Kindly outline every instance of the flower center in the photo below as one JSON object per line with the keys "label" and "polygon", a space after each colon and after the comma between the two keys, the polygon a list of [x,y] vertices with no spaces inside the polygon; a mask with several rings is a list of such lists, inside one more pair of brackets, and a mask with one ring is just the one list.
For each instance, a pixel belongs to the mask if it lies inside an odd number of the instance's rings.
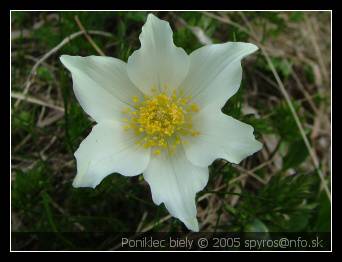
{"label": "flower center", "polygon": [[142,102],[138,97],[134,96],[132,99],[135,105],[134,109],[132,108],[128,108],[123,111],[126,117],[124,121],[128,124],[124,126],[125,130],[131,130],[139,137],[138,144],[146,148],[153,148],[153,153],[157,155],[160,154],[163,149],[168,149],[170,153],[174,152],[177,145],[186,143],[186,136],[199,136],[199,132],[193,130],[192,119],[193,114],[199,111],[197,104],[191,102],[190,98],[181,96],[177,91],[173,91],[171,95],[168,95],[166,91],[162,92],[153,91],[151,96],[145,96]]}

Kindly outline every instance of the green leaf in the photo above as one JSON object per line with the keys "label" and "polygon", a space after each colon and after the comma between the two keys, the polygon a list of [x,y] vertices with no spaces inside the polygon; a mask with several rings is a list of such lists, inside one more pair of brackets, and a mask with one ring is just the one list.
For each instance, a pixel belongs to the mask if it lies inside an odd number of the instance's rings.
{"label": "green leaf", "polygon": [[50,81],[53,79],[52,75],[48,68],[44,67],[39,67],[37,70],[37,75],[41,80],[49,82]]}
{"label": "green leaf", "polygon": [[255,118],[255,116],[253,115],[245,115],[241,121],[246,123],[249,124],[254,127],[255,131],[261,134],[270,134],[274,133],[274,129],[272,126],[272,125],[268,119],[264,118]]}
{"label": "green leaf", "polygon": [[287,231],[298,232],[300,232],[304,230],[307,226],[309,221],[310,215],[310,214],[309,210],[301,209],[300,210],[300,211],[295,213],[291,215],[290,219],[284,225],[287,229]]}
{"label": "green leaf", "polygon": [[313,69],[311,65],[309,64],[305,64],[303,68],[304,70],[304,74],[307,80],[310,84],[314,84],[315,82],[315,74]]}
{"label": "green leaf", "polygon": [[295,12],[291,12],[289,16],[289,20],[293,22],[300,22],[304,20],[304,12],[298,11],[293,11]]}
{"label": "green leaf", "polygon": [[[291,142],[300,140],[301,139],[301,135],[298,128],[290,109],[286,103],[284,102],[280,103],[275,109],[274,107],[273,113],[270,118],[274,129],[275,131],[283,141]],[[300,104],[295,101],[292,101],[296,111],[298,112],[300,107]],[[305,122],[303,118],[299,114],[300,121]]]}
{"label": "green leaf", "polygon": [[304,162],[308,155],[308,150],[303,140],[298,140],[300,141],[296,141],[292,142],[289,146],[289,149],[287,154],[284,158],[283,163],[283,170],[286,170],[290,168],[294,168],[298,166],[303,162]]}
{"label": "green leaf", "polygon": [[278,73],[284,78],[288,78],[292,72],[292,64],[287,59],[281,58],[271,58],[273,64]]}
{"label": "green leaf", "polygon": [[260,220],[256,218],[250,223],[245,226],[244,231],[245,232],[269,232],[269,231],[266,225]]}
{"label": "green leaf", "polygon": [[325,193],[321,193],[319,200],[318,213],[318,214],[317,218],[315,222],[314,230],[320,232],[330,232],[331,228],[331,206],[330,202]]}

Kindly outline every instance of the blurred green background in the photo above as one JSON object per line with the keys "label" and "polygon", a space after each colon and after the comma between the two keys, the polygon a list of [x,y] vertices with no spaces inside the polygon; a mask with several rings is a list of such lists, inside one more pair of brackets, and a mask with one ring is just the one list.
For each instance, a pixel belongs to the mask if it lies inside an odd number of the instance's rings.
{"label": "blurred green background", "polygon": [[[197,195],[198,217],[201,231],[258,232],[293,232],[330,231],[330,203],[323,181],[330,188],[330,159],[331,127],[330,110],[331,104],[330,89],[331,12],[153,12],[160,18],[169,21],[173,31],[176,45],[182,47],[189,53],[205,44],[232,41],[252,42],[263,48],[243,61],[243,79],[240,91],[223,107],[223,112],[253,126],[258,140],[262,141],[264,149],[243,161],[239,166],[217,159],[210,167],[210,178],[206,189]],[[76,172],[74,152],[94,124],[83,111],[73,95],[71,76],[59,61],[59,56],[65,54],[86,56],[104,54],[126,60],[140,45],[138,37],[149,12],[16,12],[11,12],[11,78],[11,159],[12,181],[11,188],[12,232],[129,232],[144,231],[188,232],[181,222],[168,216],[166,207],[154,205],[148,185],[141,176],[129,178],[116,174],[110,175],[95,189],[74,189],[71,184]],[[312,150],[311,156],[289,106],[291,102]],[[279,87],[279,81],[283,84],[289,99],[285,99],[284,94]],[[24,249],[29,245],[18,240],[15,246]],[[62,242],[53,244],[53,248],[65,248]],[[317,159],[319,172],[313,163],[313,159]],[[94,248],[100,248],[101,243],[94,243]]]}

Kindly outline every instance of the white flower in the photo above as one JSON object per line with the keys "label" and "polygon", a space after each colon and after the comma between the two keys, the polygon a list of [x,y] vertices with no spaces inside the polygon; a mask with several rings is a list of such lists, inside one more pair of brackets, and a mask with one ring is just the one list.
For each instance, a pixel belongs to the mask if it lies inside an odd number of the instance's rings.
{"label": "white flower", "polygon": [[60,60],[71,71],[75,95],[86,113],[90,115],[97,123],[87,137],[83,140],[75,154],[77,162],[77,174],[73,183],[74,187],[95,187],[109,174],[116,172],[126,176],[134,176],[143,173],[144,178],[150,186],[154,203],[158,205],[164,203],[171,215],[178,218],[192,231],[199,231],[196,213],[195,195],[205,187],[208,181],[208,167],[216,158],[222,158],[237,164],[245,158],[261,149],[262,144],[254,139],[253,127],[221,113],[221,109],[227,100],[237,92],[242,78],[241,59],[257,50],[254,44],[234,42],[207,45],[194,51],[189,55],[181,48],[174,46],[172,32],[169,23],[149,14],[140,36],[141,47],[130,56],[127,63],[115,58],[94,56],[83,57],[63,55]]}

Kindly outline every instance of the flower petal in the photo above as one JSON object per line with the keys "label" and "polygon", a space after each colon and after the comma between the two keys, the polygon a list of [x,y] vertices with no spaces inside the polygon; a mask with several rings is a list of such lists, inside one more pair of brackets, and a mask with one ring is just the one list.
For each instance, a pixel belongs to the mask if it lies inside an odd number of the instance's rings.
{"label": "flower petal", "polygon": [[133,135],[123,130],[121,123],[105,121],[94,126],[90,134],[84,139],[75,153],[75,155],[77,162],[77,174],[72,185],[75,187],[91,187],[95,188],[107,175],[116,172],[126,176],[132,176],[140,174],[146,169],[150,159],[150,150],[141,148],[141,147],[135,144],[136,139]]}
{"label": "flower petal", "polygon": [[171,215],[180,219],[190,230],[195,231],[199,230],[196,214],[197,213],[195,199],[196,193],[204,188],[208,181],[208,168],[198,167],[194,166],[187,160],[183,150],[181,147],[173,156],[166,153],[160,155],[152,158],[147,168],[144,173],[144,178],[149,184],[151,189],[153,201],[158,205],[163,202]]}
{"label": "flower petal", "polygon": [[248,43],[230,42],[228,43],[207,45],[196,50],[190,54],[190,68],[187,77],[181,85],[180,89],[184,91],[184,95],[191,96],[194,102],[198,103],[201,109],[202,109],[211,104],[215,104],[220,110],[229,98],[236,93],[240,85],[242,77],[241,59],[259,49],[255,45]]}
{"label": "flower petal", "polygon": [[132,104],[132,96],[143,97],[143,95],[140,90],[135,87],[128,78],[126,70],[126,64],[121,60],[109,57],[93,56],[84,57],[76,56],[62,55],[60,59],[63,64],[71,71],[72,75],[75,94],[84,111],[98,122],[102,120],[111,120],[120,118],[122,109]]}
{"label": "flower petal", "polygon": [[189,68],[189,57],[183,49],[175,46],[173,42],[173,32],[168,22],[159,19],[152,14],[149,14],[146,23],[142,28],[142,32],[139,37],[141,44],[141,48],[133,53],[129,58],[127,64],[127,71],[132,82],[146,94],[150,94],[152,87],[159,88],[167,86],[171,90],[178,87],[180,83],[184,80]]}
{"label": "flower petal", "polygon": [[194,129],[200,132],[199,136],[189,138],[187,143],[184,145],[186,156],[194,165],[203,166],[209,166],[216,158],[222,158],[236,164],[240,163],[246,157],[258,151],[262,148],[262,144],[256,140],[253,134],[253,127],[215,110],[215,109],[209,107],[202,111],[193,119]]}

